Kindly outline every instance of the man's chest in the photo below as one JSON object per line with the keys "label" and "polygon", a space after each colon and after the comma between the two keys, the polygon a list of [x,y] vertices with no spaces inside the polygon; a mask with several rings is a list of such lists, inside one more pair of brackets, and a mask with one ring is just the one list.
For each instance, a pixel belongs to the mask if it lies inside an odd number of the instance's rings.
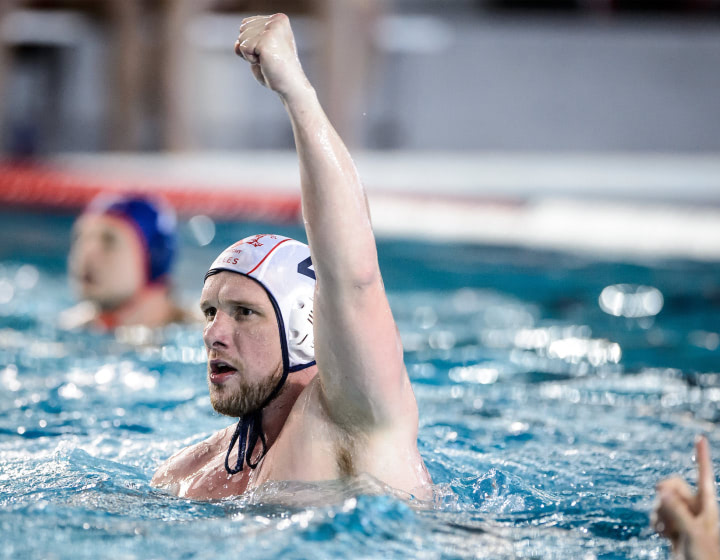
{"label": "man's chest", "polygon": [[318,481],[338,478],[336,447],[329,441],[316,439],[309,441],[303,438],[296,440],[280,440],[273,445],[256,469],[251,469],[246,463],[242,471],[231,475],[225,470],[225,452],[211,458],[200,468],[182,479],[179,484],[178,496],[194,499],[219,499],[240,495],[267,482],[295,480],[302,481]]}
{"label": "man's chest", "polygon": [[330,422],[321,410],[314,410],[308,405],[292,412],[279,436],[264,458],[251,482],[251,486],[258,486],[271,481],[317,481],[337,479],[354,474],[356,463],[359,465],[362,454],[353,441]]}

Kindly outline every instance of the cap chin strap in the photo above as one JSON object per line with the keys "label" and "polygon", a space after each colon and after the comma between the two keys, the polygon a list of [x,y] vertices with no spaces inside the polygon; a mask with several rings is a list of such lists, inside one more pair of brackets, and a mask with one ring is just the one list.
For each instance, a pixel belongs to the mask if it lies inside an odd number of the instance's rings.
{"label": "cap chin strap", "polygon": [[[261,424],[262,409],[242,416],[232,437],[225,459],[225,468],[228,473],[232,475],[243,470],[243,465],[245,461],[251,469],[255,469],[266,453],[266,442],[262,429],[258,430],[255,425]],[[230,453],[238,440],[240,437],[240,442],[238,450],[238,456],[235,467],[231,468],[229,464]],[[257,461],[254,464],[251,459],[251,455],[259,437],[263,446],[263,450]]]}
{"label": "cap chin strap", "polygon": [[[229,445],[225,460],[225,469],[231,475],[242,471],[245,463],[253,470],[257,467],[268,451],[267,444],[262,427],[262,413],[264,409],[279,393],[286,380],[288,372],[295,372],[312,366],[317,363],[313,361],[307,364],[284,369],[284,374],[276,387],[260,408],[256,410],[241,416]],[[235,467],[229,467],[230,453],[239,439],[238,454]],[[259,439],[262,444],[262,451],[256,461],[252,463],[252,454]]]}
{"label": "cap chin strap", "polygon": [[[265,407],[276,397],[286,380],[289,368],[284,367],[284,374],[270,395],[258,409],[241,416],[229,445],[225,460],[225,470],[232,475],[242,471],[245,463],[253,470],[257,467],[267,452],[267,443],[262,427],[262,413]],[[230,468],[229,462],[231,452],[239,439],[238,454],[235,466]],[[259,438],[262,444],[262,450],[256,461],[252,462],[252,454]]]}

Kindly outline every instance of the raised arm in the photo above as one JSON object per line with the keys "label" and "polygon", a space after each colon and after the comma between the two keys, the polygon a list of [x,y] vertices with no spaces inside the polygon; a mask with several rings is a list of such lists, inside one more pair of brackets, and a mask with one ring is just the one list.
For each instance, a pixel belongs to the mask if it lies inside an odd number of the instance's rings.
{"label": "raised arm", "polygon": [[314,308],[315,322],[315,350],[325,399],[329,414],[340,425],[367,430],[417,425],[417,410],[403,362],[401,342],[384,292],[365,194],[356,169],[349,153],[327,118],[299,63],[289,22],[286,16],[278,14],[267,17],[247,18],[241,26],[235,52],[248,61],[257,80],[279,94],[292,123],[300,166],[303,214],[317,280]]}

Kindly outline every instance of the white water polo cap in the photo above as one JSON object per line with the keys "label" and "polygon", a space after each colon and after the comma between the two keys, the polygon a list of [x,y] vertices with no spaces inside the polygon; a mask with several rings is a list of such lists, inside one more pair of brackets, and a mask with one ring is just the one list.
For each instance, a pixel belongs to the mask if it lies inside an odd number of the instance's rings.
{"label": "white water polo cap", "polygon": [[213,262],[205,278],[222,271],[229,271],[241,274],[255,280],[266,290],[275,309],[279,327],[286,371],[296,371],[315,364],[313,324],[313,299],[316,279],[308,246],[301,242],[284,236],[269,234],[259,234],[242,239],[224,250]]}

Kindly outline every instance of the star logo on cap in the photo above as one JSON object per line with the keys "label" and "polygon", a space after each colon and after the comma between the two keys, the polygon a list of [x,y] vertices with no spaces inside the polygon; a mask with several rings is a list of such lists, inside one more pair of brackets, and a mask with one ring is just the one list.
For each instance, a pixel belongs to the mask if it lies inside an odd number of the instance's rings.
{"label": "star logo on cap", "polygon": [[260,234],[258,235],[257,235],[253,238],[246,241],[246,244],[248,244],[255,247],[262,247],[264,243],[260,243],[260,239],[266,235]]}

